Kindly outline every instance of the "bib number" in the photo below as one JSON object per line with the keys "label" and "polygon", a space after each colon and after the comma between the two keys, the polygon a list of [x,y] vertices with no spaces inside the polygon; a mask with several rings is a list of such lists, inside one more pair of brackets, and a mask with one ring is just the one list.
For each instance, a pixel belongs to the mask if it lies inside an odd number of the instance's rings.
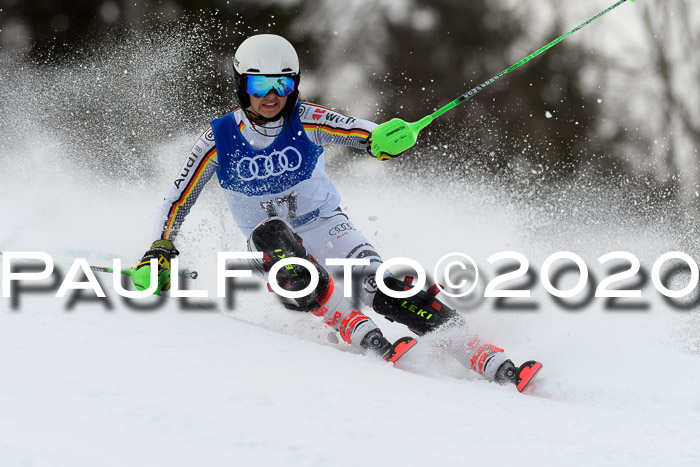
{"label": "bib number", "polygon": [[287,214],[289,219],[296,217],[297,211],[297,192],[293,192],[285,196],[277,198],[260,203],[262,208],[266,211],[268,217],[277,217],[278,215],[277,207],[287,205]]}

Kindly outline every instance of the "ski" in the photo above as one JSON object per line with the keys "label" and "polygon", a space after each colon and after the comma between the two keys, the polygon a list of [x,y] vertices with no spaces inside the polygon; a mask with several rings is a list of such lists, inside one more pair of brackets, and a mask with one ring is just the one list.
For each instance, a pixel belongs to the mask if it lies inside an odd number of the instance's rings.
{"label": "ski", "polygon": [[513,381],[516,386],[518,391],[522,393],[534,380],[536,376],[542,368],[542,364],[533,360],[524,363],[519,367]]}
{"label": "ski", "polygon": [[397,340],[385,354],[383,357],[386,361],[396,365],[399,360],[414,346],[417,344],[417,340],[411,337],[404,337]]}

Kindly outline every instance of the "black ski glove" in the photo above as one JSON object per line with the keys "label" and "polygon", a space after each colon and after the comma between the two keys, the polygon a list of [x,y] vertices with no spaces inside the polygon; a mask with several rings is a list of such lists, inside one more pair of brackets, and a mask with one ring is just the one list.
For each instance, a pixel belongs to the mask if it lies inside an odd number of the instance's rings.
{"label": "black ski glove", "polygon": [[376,158],[381,161],[389,160],[395,158],[399,157],[404,152],[401,152],[395,155],[388,154],[383,152],[378,155],[374,154],[371,149],[372,143],[372,134],[370,133],[366,139],[362,140],[365,146],[367,151],[371,156]]}
{"label": "black ski glove", "polygon": [[150,260],[154,257],[158,262],[158,286],[153,294],[160,295],[162,291],[168,291],[171,285],[170,276],[170,261],[179,254],[172,241],[160,239],[153,242],[149,250],[145,253],[131,277],[135,287],[139,290],[145,290],[149,288],[151,279]]}

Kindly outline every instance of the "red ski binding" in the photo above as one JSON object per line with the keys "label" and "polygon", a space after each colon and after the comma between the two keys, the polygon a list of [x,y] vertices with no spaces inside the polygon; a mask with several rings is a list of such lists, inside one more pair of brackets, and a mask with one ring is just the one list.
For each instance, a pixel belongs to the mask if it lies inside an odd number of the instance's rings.
{"label": "red ski binding", "polygon": [[520,366],[514,379],[514,383],[515,383],[518,391],[523,392],[531,383],[535,378],[538,373],[542,368],[542,364],[538,362],[534,361],[527,361]]}

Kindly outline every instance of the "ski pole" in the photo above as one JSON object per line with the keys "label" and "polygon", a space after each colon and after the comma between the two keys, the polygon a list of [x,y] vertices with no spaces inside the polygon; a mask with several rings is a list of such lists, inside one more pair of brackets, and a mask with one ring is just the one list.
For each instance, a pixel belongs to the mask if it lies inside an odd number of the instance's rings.
{"label": "ski pole", "polygon": [[[198,276],[198,272],[185,268],[187,269],[177,271],[179,276],[185,278],[196,279]],[[98,266],[92,266],[88,266],[91,270],[96,272],[115,273],[114,269],[106,267]],[[130,268],[118,271],[125,275],[132,276],[136,270],[135,266]]]}
{"label": "ski pole", "polygon": [[393,119],[378,126],[371,132],[371,150],[375,157],[379,157],[381,153],[395,155],[412,147],[417,141],[418,133],[436,118],[444,113],[476,95],[489,85],[493,83],[552,47],[574,33],[627,1],[628,0],[619,0],[619,1],[573,29],[560,36],[483,83],[478,85],[441,108],[416,122],[406,122],[398,118]]}

